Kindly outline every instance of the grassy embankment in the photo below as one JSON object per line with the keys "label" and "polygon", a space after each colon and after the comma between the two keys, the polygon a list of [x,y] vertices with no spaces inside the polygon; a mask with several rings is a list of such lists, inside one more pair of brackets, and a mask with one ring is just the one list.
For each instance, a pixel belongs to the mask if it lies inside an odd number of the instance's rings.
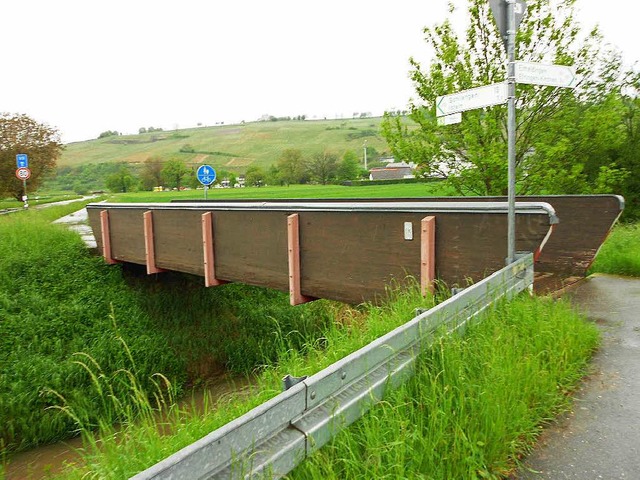
{"label": "grassy embankment", "polygon": [[[318,337],[319,327],[330,319],[328,302],[318,302],[293,309],[289,306],[287,294],[239,285],[228,285],[215,289],[203,289],[201,279],[184,276],[167,276],[167,281],[160,283],[147,278],[141,283],[133,272],[123,276],[120,266],[106,266],[101,258],[89,254],[78,235],[49,221],[81,208],[75,204],[35,211],[26,211],[0,217],[0,412],[0,457],[5,458],[8,452],[67,437],[77,431],[78,423],[87,429],[136,417],[140,400],[134,396],[151,397],[158,392],[174,395],[190,384],[201,382],[225,369],[249,374],[258,366],[274,360],[287,331],[299,332],[286,338],[287,348],[295,348]],[[59,409],[72,405],[74,419]],[[129,381],[136,377],[135,389]]]}
{"label": "grassy embankment", "polygon": [[640,277],[640,223],[633,224],[621,224],[616,226],[607,240],[603,245],[594,263],[590,269],[590,273],[605,273],[622,275]]}
{"label": "grassy embankment", "polygon": [[[598,341],[597,329],[571,309],[565,302],[523,295],[513,302],[503,303],[485,315],[484,323],[468,328],[466,337],[443,338],[421,356],[417,376],[375,408],[362,419],[291,474],[293,478],[343,479],[348,478],[473,478],[499,476],[511,471],[518,459],[532,444],[542,424],[570,405],[569,393],[575,388]],[[198,416],[173,408],[166,409],[164,435],[159,435],[155,417],[151,415],[127,424],[124,430],[103,430],[101,441],[89,433],[84,454],[85,465],[64,473],[64,478],[84,478],[88,474],[103,478],[125,478],[153,464],[280,392],[280,378],[287,373],[298,375],[313,374],[411,318],[414,307],[426,304],[415,290],[402,292],[383,307],[369,307],[362,311],[347,310],[325,329],[322,342],[307,343],[301,352],[283,347],[278,360],[261,374],[251,397],[244,393],[229,396],[207,415]]]}

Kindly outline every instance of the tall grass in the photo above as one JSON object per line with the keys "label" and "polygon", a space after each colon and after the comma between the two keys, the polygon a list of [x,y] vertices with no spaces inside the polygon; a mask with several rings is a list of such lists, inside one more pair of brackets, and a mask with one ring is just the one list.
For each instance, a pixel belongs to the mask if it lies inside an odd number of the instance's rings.
{"label": "tall grass", "polygon": [[[524,296],[509,304],[505,303],[487,315],[482,324],[468,328],[465,338],[456,336],[440,340],[420,357],[417,376],[385,400],[359,421],[291,474],[294,478],[489,478],[508,473],[523,453],[529,448],[542,425],[570,403],[568,394],[576,386],[598,341],[597,330],[572,310],[567,303]],[[163,436],[154,423],[131,424],[117,435],[107,433],[97,449],[91,441],[85,453],[86,465],[66,472],[64,478],[126,478],[166,457],[279,393],[282,376],[313,374],[408,320],[418,306],[431,306],[433,302],[421,298],[417,290],[399,293],[387,305],[360,310],[344,307],[326,328],[321,339],[297,349],[288,348],[284,340],[278,359],[260,373],[253,388],[229,396],[203,416],[173,410]]]}
{"label": "tall grass", "polygon": [[214,289],[204,289],[200,278],[174,275],[139,280],[135,271],[106,265],[102,259],[90,255],[78,235],[49,221],[76,209],[77,205],[18,213],[0,218],[0,406],[0,447],[2,454],[67,437],[77,432],[78,420],[53,407],[72,405],[83,427],[122,421],[120,410],[113,409],[112,403],[104,401],[87,366],[100,367],[98,378],[113,379],[114,397],[123,403],[123,408],[140,408],[125,379],[131,372],[144,392],[156,391],[157,373],[165,375],[177,392],[226,369],[248,373],[275,359],[282,346],[283,332],[296,331],[298,335],[290,335],[289,348],[296,348],[318,336],[321,325],[329,319],[328,303],[321,302],[296,308],[289,306],[287,294],[241,285],[227,285]]}
{"label": "tall grass", "polygon": [[591,273],[606,273],[633,276],[640,276],[640,223],[633,224],[621,224],[615,227],[611,234],[602,247],[589,271]]}
{"label": "tall grass", "polygon": [[598,341],[597,329],[586,322],[564,302],[521,297],[512,303],[504,303],[485,317],[483,323],[468,329],[464,338],[457,335],[442,338],[420,357],[416,376],[294,471],[289,477],[297,479],[421,478],[444,479],[502,478],[511,473],[521,455],[529,449],[544,423],[560,411],[567,408],[570,401],[567,394],[575,388]]}

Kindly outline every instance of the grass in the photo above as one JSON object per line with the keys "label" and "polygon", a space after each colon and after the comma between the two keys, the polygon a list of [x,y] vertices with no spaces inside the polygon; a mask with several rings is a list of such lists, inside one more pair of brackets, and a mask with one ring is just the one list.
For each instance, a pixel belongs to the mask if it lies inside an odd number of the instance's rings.
{"label": "grass", "polygon": [[[81,198],[81,196],[67,193],[51,192],[51,193],[40,195],[29,194],[29,198],[28,202],[30,207],[47,204],[55,202],[77,199]],[[23,208],[24,204],[23,202],[12,199],[0,199],[0,210],[12,208]]]}
{"label": "grass", "polygon": [[[78,235],[50,221],[82,207],[77,204],[20,212],[0,217],[0,373],[0,455],[67,437],[77,432],[79,417],[84,427],[124,421],[123,412],[136,409],[137,402],[126,377],[133,373],[143,391],[154,392],[158,374],[164,374],[177,392],[224,369],[247,373],[274,359],[280,349],[282,332],[297,331],[299,335],[288,342],[292,349],[315,337],[322,323],[329,320],[329,306],[324,301],[297,308],[289,307],[287,294],[241,285],[226,285],[217,289],[204,289],[200,278],[168,274],[162,282],[140,281],[137,272],[106,265],[101,258],[90,255]],[[114,409],[110,401],[105,401],[86,366],[96,367],[97,378],[110,380],[114,390],[112,397],[122,403],[122,409]],[[57,407],[74,405],[75,418],[65,414]]]}
{"label": "grass", "polygon": [[640,223],[634,224],[620,224],[616,226],[607,240],[602,247],[588,273],[605,273],[640,277]]}
{"label": "grass", "polygon": [[[229,189],[208,189],[208,200],[243,199],[257,199],[318,198],[326,199],[337,198],[392,198],[396,197],[413,198],[436,196],[449,196],[455,193],[442,182],[428,182],[426,183],[377,185],[352,187],[354,186],[330,185],[293,185],[286,187],[278,186],[237,188]],[[114,195],[111,200],[121,202],[167,202],[174,199],[193,200],[198,201],[204,199],[204,190],[189,190],[187,191],[159,192],[137,192]]]}
{"label": "grass", "polygon": [[[397,391],[291,474],[292,478],[493,478],[507,474],[532,444],[542,425],[570,404],[569,394],[576,386],[598,341],[597,329],[572,310],[566,302],[522,296],[510,303],[502,303],[485,318],[482,324],[468,328],[464,339],[458,336],[442,339],[421,356],[416,377]],[[159,436],[156,421],[130,422],[122,430],[104,429],[101,441],[90,432],[84,453],[85,463],[65,472],[63,478],[126,478],[166,457],[277,394],[282,376],[288,373],[298,376],[313,374],[411,318],[415,307],[428,305],[415,289],[399,293],[386,305],[358,310],[344,307],[326,327],[320,341],[307,342],[301,349],[289,349],[288,342],[295,332],[282,336],[279,358],[262,371],[253,388],[227,397],[204,415],[197,415],[172,407],[164,416],[163,434]]]}

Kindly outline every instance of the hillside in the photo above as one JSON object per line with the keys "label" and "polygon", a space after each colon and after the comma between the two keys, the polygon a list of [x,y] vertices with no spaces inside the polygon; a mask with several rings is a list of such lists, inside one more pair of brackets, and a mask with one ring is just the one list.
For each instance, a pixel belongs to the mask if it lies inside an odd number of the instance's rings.
{"label": "hillside", "polygon": [[137,135],[117,136],[83,142],[68,144],[59,163],[59,167],[75,167],[88,164],[123,162],[135,165],[144,162],[147,158],[157,156],[164,159],[179,158],[189,165],[206,164],[236,173],[242,173],[251,165],[267,167],[276,162],[283,150],[293,148],[301,150],[305,156],[327,149],[341,156],[349,149],[361,155],[365,139],[367,147],[373,147],[380,155],[388,151],[386,143],[379,133],[381,118],[327,120],[277,121],[256,122],[239,125],[229,125],[147,133]]}

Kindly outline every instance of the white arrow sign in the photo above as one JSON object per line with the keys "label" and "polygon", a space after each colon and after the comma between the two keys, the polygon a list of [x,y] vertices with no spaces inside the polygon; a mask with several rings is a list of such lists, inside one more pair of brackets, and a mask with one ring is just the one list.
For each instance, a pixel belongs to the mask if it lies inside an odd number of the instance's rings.
{"label": "white arrow sign", "polygon": [[563,87],[574,88],[577,82],[575,67],[568,66],[527,62],[516,62],[515,67],[515,75],[517,83],[521,83],[559,87]]}
{"label": "white arrow sign", "polygon": [[507,82],[503,82],[466,90],[454,94],[436,97],[436,115],[439,117],[464,111],[506,103],[507,99]]}

